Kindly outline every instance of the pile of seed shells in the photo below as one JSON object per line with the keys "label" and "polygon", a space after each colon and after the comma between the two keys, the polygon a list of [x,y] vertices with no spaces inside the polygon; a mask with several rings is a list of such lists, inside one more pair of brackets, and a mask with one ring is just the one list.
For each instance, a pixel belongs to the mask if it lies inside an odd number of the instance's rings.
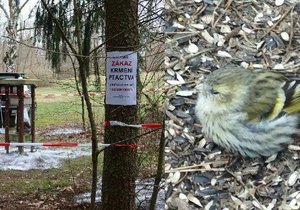
{"label": "pile of seed shells", "polygon": [[190,0],[186,1],[176,0],[165,0],[166,14],[166,40],[165,61],[166,69],[165,80],[167,92],[166,108],[166,169],[166,209],[190,210],[197,209],[268,209],[300,209],[300,141],[296,141],[284,151],[270,157],[249,159],[228,152],[206,139],[202,133],[201,124],[195,116],[195,106],[197,95],[194,88],[197,83],[212,71],[219,69],[227,65],[233,65],[251,69],[267,69],[273,71],[280,71],[297,78],[300,64],[300,2],[293,0],[264,0],[260,1],[250,0],[217,0]]}

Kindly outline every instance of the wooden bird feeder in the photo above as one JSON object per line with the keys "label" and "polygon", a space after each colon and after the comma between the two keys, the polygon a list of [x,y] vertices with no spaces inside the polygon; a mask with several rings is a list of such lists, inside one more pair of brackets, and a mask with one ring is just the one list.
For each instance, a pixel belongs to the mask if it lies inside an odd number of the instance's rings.
{"label": "wooden bird feeder", "polygon": [[[27,79],[24,73],[0,73],[0,86],[1,108],[1,118],[2,128],[4,128],[5,142],[10,143],[10,128],[14,128],[16,124],[16,128],[16,133],[18,137],[18,142],[23,144],[24,140],[25,127],[24,124],[24,110],[29,112],[27,116],[30,116],[30,125],[27,129],[30,133],[31,138],[31,142],[35,142],[35,112],[36,108],[35,93],[35,89],[37,85],[40,80],[34,79]],[[19,154],[24,152],[23,147],[18,147]],[[9,147],[5,147],[7,154],[9,151]],[[30,150],[33,151],[33,146]],[[15,123],[14,119],[16,118],[16,123]]]}

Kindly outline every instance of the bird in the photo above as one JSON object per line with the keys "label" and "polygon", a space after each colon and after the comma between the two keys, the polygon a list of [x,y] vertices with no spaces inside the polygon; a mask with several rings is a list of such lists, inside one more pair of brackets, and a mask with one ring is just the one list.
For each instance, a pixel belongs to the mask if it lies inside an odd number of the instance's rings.
{"label": "bird", "polygon": [[231,152],[239,154],[245,157],[253,158],[263,156],[267,157],[277,153],[285,148],[293,142],[293,138],[299,134],[300,104],[300,88],[299,81],[294,79],[290,79],[281,73],[268,70],[255,71],[238,67],[230,67],[226,68],[221,68],[212,72],[195,86],[196,91],[198,95],[196,101],[195,110],[195,114],[201,123],[203,135],[218,145]]}

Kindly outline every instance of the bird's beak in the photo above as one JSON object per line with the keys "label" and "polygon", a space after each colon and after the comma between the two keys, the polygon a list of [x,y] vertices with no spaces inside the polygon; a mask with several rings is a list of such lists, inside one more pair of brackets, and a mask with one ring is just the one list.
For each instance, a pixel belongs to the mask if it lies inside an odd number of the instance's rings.
{"label": "bird's beak", "polygon": [[202,82],[198,84],[197,84],[195,88],[197,92],[201,93],[202,92],[204,91],[204,87],[205,88],[203,83]]}

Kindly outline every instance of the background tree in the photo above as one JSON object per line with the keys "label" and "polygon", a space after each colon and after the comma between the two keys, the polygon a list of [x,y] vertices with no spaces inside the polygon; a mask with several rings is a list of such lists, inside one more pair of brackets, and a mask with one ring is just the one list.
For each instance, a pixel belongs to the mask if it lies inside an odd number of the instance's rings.
{"label": "background tree", "polygon": [[18,46],[17,42],[18,34],[18,23],[21,11],[28,2],[30,0],[27,0],[20,5],[20,0],[8,0],[8,11],[6,8],[4,3],[0,1],[0,9],[2,10],[7,21],[7,25],[6,30],[8,39],[7,44],[7,48],[3,61],[5,65],[5,71],[8,72],[15,72],[16,70],[16,66],[17,50]]}
{"label": "background tree", "polygon": [[88,94],[88,78],[90,71],[90,56],[96,49],[91,50],[91,37],[93,33],[97,32],[103,15],[102,1],[92,0],[87,0],[59,1],[57,4],[53,1],[41,0],[42,6],[37,8],[35,25],[36,29],[36,36],[40,38],[35,41],[42,43],[44,47],[48,49],[47,53],[47,57],[51,62],[53,67],[58,72],[62,61],[65,61],[67,57],[66,55],[73,56],[76,60],[78,67],[78,74],[81,86],[83,98],[86,105],[89,122],[91,129],[92,153],[92,167],[93,169],[91,197],[92,209],[95,205],[95,201],[97,185],[98,150],[96,125],[90,98]]}

